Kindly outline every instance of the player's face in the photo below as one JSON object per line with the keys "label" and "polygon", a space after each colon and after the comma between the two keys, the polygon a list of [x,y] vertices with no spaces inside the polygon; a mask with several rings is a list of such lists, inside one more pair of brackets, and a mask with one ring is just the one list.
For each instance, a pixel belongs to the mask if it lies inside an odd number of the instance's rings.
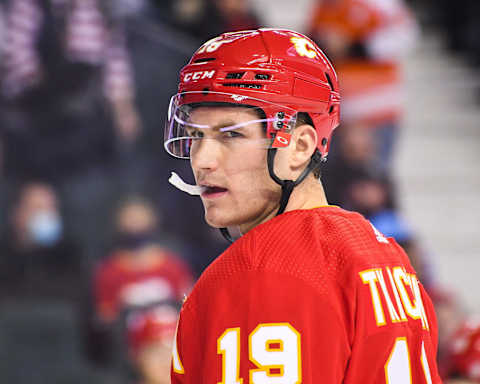
{"label": "player's face", "polygon": [[205,219],[211,226],[216,227],[238,226],[243,233],[270,218],[275,214],[280,198],[280,189],[269,176],[267,166],[267,151],[265,145],[259,145],[266,137],[261,123],[255,122],[234,130],[222,131],[221,128],[260,119],[257,113],[250,108],[230,107],[201,107],[194,110],[190,117],[190,122],[200,125],[206,125],[212,128],[199,132],[193,132],[194,136],[202,138],[193,142],[191,150],[191,164],[197,184],[206,187],[201,197],[205,210]]}

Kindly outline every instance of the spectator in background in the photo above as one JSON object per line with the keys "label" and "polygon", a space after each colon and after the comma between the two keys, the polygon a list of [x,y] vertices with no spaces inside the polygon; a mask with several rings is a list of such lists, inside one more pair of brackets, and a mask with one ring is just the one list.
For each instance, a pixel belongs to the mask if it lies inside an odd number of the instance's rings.
{"label": "spectator in background", "polygon": [[454,333],[451,339],[448,351],[448,367],[446,371],[446,384],[467,384],[480,383],[480,318],[471,318],[463,322]]}
{"label": "spectator in background", "polygon": [[165,6],[165,0],[156,0],[157,6],[161,8],[161,11],[169,16],[165,22],[171,24],[172,26],[185,33],[195,40],[202,41],[210,38],[215,35],[216,26],[219,21],[210,4],[205,0],[172,0],[168,2],[169,6]]}
{"label": "spectator in background", "polygon": [[435,307],[438,322],[439,338],[438,353],[437,357],[440,374],[445,384],[480,383],[480,316],[468,314],[462,306],[461,300],[443,287],[438,285],[430,289],[430,294]]}
{"label": "spectator in background", "polygon": [[170,374],[172,349],[178,316],[178,310],[175,306],[169,305],[161,305],[145,311],[138,311],[131,314],[127,320],[127,332],[130,355],[137,374],[139,379],[136,383],[147,384],[165,384],[170,383]]}
{"label": "spectator in background", "polygon": [[6,42],[2,63],[1,91],[3,98],[2,124],[5,130],[7,170],[12,178],[39,177],[59,181],[90,168],[108,164],[113,161],[116,149],[132,144],[141,131],[140,120],[136,111],[133,73],[121,25],[110,24],[99,0],[11,0],[6,12],[7,28]]}
{"label": "spectator in background", "polygon": [[347,198],[346,193],[352,181],[364,175],[366,171],[377,172],[378,168],[375,156],[377,149],[377,144],[372,130],[369,130],[365,125],[357,123],[358,124],[345,124],[338,128],[334,133],[335,137],[332,141],[333,144],[329,156],[329,161],[325,163],[322,172],[322,179],[325,183],[325,189],[328,200],[331,204],[343,206]]}
{"label": "spectator in background", "polygon": [[[9,95],[21,92],[25,86],[25,76],[34,73],[38,81],[47,81],[53,79],[44,78],[45,64],[40,57],[40,49],[36,52],[35,42],[39,39],[44,20],[52,17],[54,22],[64,22],[64,36],[58,37],[64,57],[72,64],[82,64],[102,68],[102,85],[104,94],[113,109],[113,115],[120,138],[127,141],[132,141],[138,132],[138,121],[134,124],[131,120],[137,119],[134,103],[133,75],[122,26],[117,24],[109,24],[112,18],[107,17],[104,5],[96,0],[51,0],[47,7],[42,8],[40,3],[36,0],[13,0],[11,9],[9,26],[13,29],[11,33],[20,33],[20,37],[13,36],[9,38],[8,52],[6,69],[5,92]],[[29,20],[27,31],[22,31],[21,24],[26,22],[28,16],[34,16],[33,20]],[[22,53],[29,55],[30,61],[20,62]],[[22,48],[19,44],[26,39],[32,46]],[[61,33],[60,25],[56,25],[55,32]],[[111,6],[110,13],[114,13],[116,8]],[[20,68],[14,66],[20,64]]]}
{"label": "spectator in background", "polygon": [[386,214],[391,214],[396,208],[396,200],[394,194],[394,189],[393,184],[387,175],[369,170],[357,174],[348,187],[346,191],[346,199],[343,205],[347,209],[361,213],[368,219],[379,217]]}
{"label": "spectator in background", "polygon": [[347,123],[362,123],[374,129],[379,142],[376,154],[377,160],[385,169],[389,167],[396,131],[402,115],[402,77],[400,71],[400,59],[409,50],[416,36],[416,23],[402,0],[387,0],[374,2],[365,0],[319,0],[313,11],[309,30],[310,34],[329,55],[336,67],[342,92],[342,122]]}
{"label": "spectator in background", "polygon": [[150,203],[137,198],[131,198],[121,205],[116,216],[116,232],[114,250],[107,258],[100,263],[95,272],[94,285],[96,311],[100,320],[106,323],[112,322],[125,307],[143,306],[166,300],[182,301],[184,295],[189,292],[193,279],[188,267],[184,264],[179,256],[162,245],[158,239],[158,219]]}
{"label": "spectator in background", "polygon": [[258,17],[251,6],[249,0],[211,0],[213,3],[217,13],[218,13],[222,22],[218,27],[218,31],[217,35],[229,31],[240,31],[244,30],[257,29],[261,27],[259,18]]}
{"label": "spectator in background", "polygon": [[93,289],[94,310],[90,323],[89,349],[92,360],[108,364],[111,359],[112,348],[116,341],[111,341],[114,331],[118,326],[118,322],[123,321],[126,313],[139,308],[143,308],[162,302],[180,302],[188,292],[193,284],[193,278],[189,268],[176,253],[165,247],[158,239],[159,224],[158,219],[150,203],[139,198],[129,198],[119,207],[115,220],[116,235],[113,250],[96,268],[94,272]]}
{"label": "spectator in background", "polygon": [[176,0],[171,3],[171,13],[176,27],[192,36],[200,41],[204,41],[214,37],[224,32],[229,32],[242,30],[255,29],[260,28],[260,22],[249,1],[245,0]]}
{"label": "spectator in background", "polygon": [[30,182],[20,187],[15,193],[17,200],[13,203],[9,218],[9,227],[0,244],[0,291],[3,299],[15,299],[59,298],[71,300],[77,299],[81,286],[81,262],[79,248],[68,238],[60,209],[60,203],[56,192],[51,185],[40,182]]}

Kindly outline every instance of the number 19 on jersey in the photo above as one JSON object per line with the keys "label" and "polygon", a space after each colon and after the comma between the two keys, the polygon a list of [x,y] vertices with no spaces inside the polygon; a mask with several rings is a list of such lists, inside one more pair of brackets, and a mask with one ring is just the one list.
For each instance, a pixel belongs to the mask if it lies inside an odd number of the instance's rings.
{"label": "number 19 on jersey", "polygon": [[[302,380],[301,339],[300,333],[288,323],[261,323],[249,334],[248,343],[249,359],[257,368],[249,370],[249,384],[300,384]],[[222,380],[217,384],[243,384],[243,380],[240,376],[240,348],[241,332],[240,328],[229,328],[217,339],[217,352],[222,356]],[[384,366],[385,384],[412,384],[411,359],[406,337],[398,337],[394,341],[388,358]],[[426,384],[432,384],[431,375],[423,341],[422,344],[420,360]]]}
{"label": "number 19 on jersey", "polygon": [[[300,335],[289,323],[261,323],[250,333],[248,341],[249,359],[258,368],[250,370],[249,382],[257,384],[294,384],[301,383],[301,344]],[[243,379],[239,377],[240,367],[240,328],[228,328],[217,340],[217,352],[222,355],[222,381],[218,384],[243,384]]]}

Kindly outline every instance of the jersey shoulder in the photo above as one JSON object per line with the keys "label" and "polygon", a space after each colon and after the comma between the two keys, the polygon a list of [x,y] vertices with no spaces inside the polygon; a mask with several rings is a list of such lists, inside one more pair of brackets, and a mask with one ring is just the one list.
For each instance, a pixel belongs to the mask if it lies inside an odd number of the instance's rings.
{"label": "jersey shoulder", "polygon": [[195,291],[217,292],[227,280],[250,273],[270,273],[294,277],[306,283],[322,295],[331,292],[333,287],[348,281],[349,277],[361,270],[394,262],[397,265],[405,265],[405,259],[400,248],[390,239],[386,239],[367,221],[361,215],[332,206],[308,210],[297,210],[284,213],[256,227],[236,241],[207,268],[197,282]]}
{"label": "jersey shoulder", "polygon": [[240,267],[266,271],[294,276],[313,285],[322,292],[327,291],[332,284],[336,285],[353,273],[371,266],[388,264],[407,265],[409,260],[393,239],[387,239],[362,216],[358,213],[347,211],[335,206],[326,206],[313,209],[289,211],[258,226],[233,244],[225,253],[222,264],[230,270]]}
{"label": "jersey shoulder", "polygon": [[376,229],[371,223],[358,213],[345,210],[335,206],[327,206],[308,210],[300,210],[288,212],[258,227],[252,234],[255,239],[256,262],[267,261],[275,262],[279,255],[292,255],[301,259],[307,258],[314,262],[324,262],[338,271],[346,262],[350,265],[374,264],[399,263],[403,265],[409,265],[408,259],[402,250],[393,239],[387,238]]}

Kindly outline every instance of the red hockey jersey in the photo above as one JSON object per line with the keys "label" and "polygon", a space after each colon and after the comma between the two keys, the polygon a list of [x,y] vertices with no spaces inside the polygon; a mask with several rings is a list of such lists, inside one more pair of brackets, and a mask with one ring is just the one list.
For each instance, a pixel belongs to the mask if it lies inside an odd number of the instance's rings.
{"label": "red hockey jersey", "polygon": [[185,293],[189,291],[192,285],[193,277],[188,267],[179,257],[167,250],[157,247],[150,247],[149,252],[154,252],[156,257],[156,263],[148,266],[136,267],[125,261],[120,252],[113,253],[98,266],[95,272],[94,285],[95,304],[97,315],[104,321],[113,321],[121,310],[131,305],[146,305],[167,300],[182,300]]}
{"label": "red hockey jersey", "polygon": [[321,207],[316,209],[290,211],[256,227],[238,240],[210,265],[199,280],[182,308],[173,352],[172,383],[276,384],[305,383],[420,384],[441,383],[436,367],[437,327],[433,306],[402,249],[391,239],[387,239],[360,215],[334,207]]}

